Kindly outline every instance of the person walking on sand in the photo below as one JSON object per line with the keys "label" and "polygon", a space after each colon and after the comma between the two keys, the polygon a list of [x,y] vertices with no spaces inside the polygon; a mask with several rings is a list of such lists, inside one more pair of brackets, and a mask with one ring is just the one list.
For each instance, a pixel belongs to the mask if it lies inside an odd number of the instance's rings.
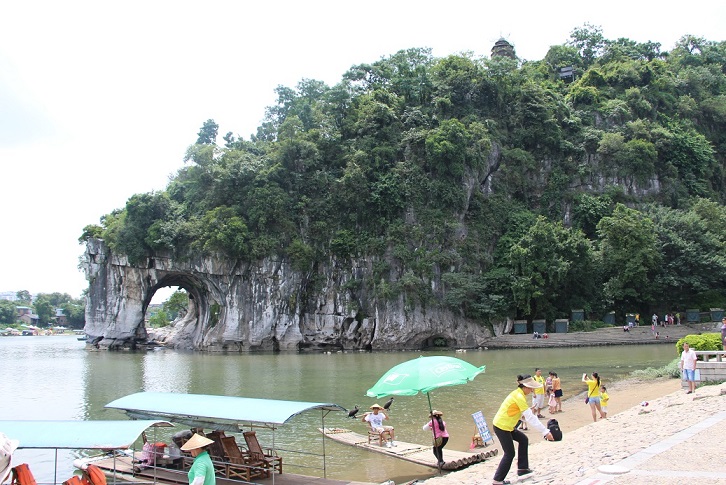
{"label": "person walking on sand", "polygon": [[694,393],[696,388],[695,375],[697,357],[694,351],[690,347],[688,343],[684,341],[683,350],[679,364],[679,368],[683,373],[683,377],[688,383],[689,389],[686,394]]}
{"label": "person walking on sand", "polygon": [[600,389],[600,403],[602,412],[605,418],[607,418],[607,409],[609,400],[609,396],[606,390],[606,386],[601,386]]}
{"label": "person walking on sand", "polygon": [[520,419],[527,423],[541,433],[543,437],[549,441],[555,440],[552,434],[536,417],[528,406],[526,396],[542,386],[529,375],[523,376],[518,374],[517,379],[518,387],[505,398],[492,421],[494,431],[503,452],[502,458],[495,473],[492,484],[497,485],[509,484],[511,482],[505,479],[510,470],[515,454],[514,442],[518,442],[517,457],[517,473],[519,477],[528,476],[534,472],[529,468],[528,453],[528,440],[527,435],[514,427]]}
{"label": "person walking on sand", "polygon": [[557,403],[555,412],[562,412],[562,405],[561,400],[563,393],[561,386],[561,381],[556,372],[551,371],[549,374],[552,376],[552,386],[556,403]]}
{"label": "person walking on sand", "polygon": [[600,390],[601,382],[598,373],[593,372],[590,379],[584,373],[582,377],[582,382],[585,382],[588,386],[587,401],[591,409],[593,421],[597,422],[597,413],[599,413],[601,418],[605,418],[602,411],[600,401]]}
{"label": "person walking on sand", "polygon": [[538,383],[542,385],[538,388],[534,389],[532,400],[532,411],[536,414],[537,418],[545,418],[541,413],[545,406],[544,400],[545,396],[545,392],[544,385],[545,381],[542,376],[542,372],[540,368],[535,368],[535,374],[532,378]]}
{"label": "person walking on sand", "polygon": [[423,427],[423,431],[432,431],[433,435],[433,453],[437,460],[438,467],[442,468],[445,463],[443,456],[443,450],[449,439],[449,435],[446,429],[446,423],[442,420],[443,413],[437,410],[433,410],[430,415],[431,421],[427,422]]}

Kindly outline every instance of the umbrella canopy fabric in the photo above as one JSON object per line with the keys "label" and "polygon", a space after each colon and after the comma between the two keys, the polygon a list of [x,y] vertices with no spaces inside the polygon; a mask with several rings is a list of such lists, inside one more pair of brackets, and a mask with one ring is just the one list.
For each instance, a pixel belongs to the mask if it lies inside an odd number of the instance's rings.
{"label": "umbrella canopy fabric", "polygon": [[404,362],[395,366],[385,373],[372,388],[367,391],[366,396],[378,398],[390,395],[396,395],[413,396],[420,392],[428,394],[432,390],[442,387],[464,384],[472,380],[478,375],[485,372],[485,366],[477,367],[463,360],[446,356],[432,356],[426,357],[421,357]]}

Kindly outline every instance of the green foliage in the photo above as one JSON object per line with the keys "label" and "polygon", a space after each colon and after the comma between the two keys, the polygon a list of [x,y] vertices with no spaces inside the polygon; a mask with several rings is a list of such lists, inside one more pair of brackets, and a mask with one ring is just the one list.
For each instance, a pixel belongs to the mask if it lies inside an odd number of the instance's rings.
{"label": "green foliage", "polygon": [[185,314],[189,306],[189,297],[186,291],[176,291],[162,304],[162,308],[169,320],[174,320],[180,316],[180,314]]}
{"label": "green foliage", "polygon": [[[294,87],[278,86],[276,103],[266,110],[264,121],[249,141],[228,132],[217,146],[219,127],[211,118],[203,123],[180,168],[163,192],[132,195],[124,207],[102,217],[99,225],[86,225],[79,240],[102,237],[114,252],[139,265],[158,251],[182,258],[212,252],[247,263],[273,256],[287,257],[294,269],[312,278],[331,258],[374,258],[374,274],[356,278],[354,291],[369,291],[376,299],[404,298],[407,305],[437,303],[483,324],[518,313],[533,316],[566,316],[572,307],[595,311],[650,306],[718,301],[724,285],[726,161],[726,44],[686,35],[669,54],[656,43],[606,38],[600,27],[586,24],[573,30],[567,44],[551,47],[543,61],[522,61],[506,57],[480,59],[468,53],[433,58],[430,49],[405,49],[373,62],[352,66],[334,87],[313,79],[303,79]],[[574,81],[559,79],[559,67],[574,66]]]}
{"label": "green foliage", "polygon": [[16,292],[16,297],[18,301],[19,302],[29,304],[31,301],[31,295],[29,291],[25,290],[21,290]]}
{"label": "green foliage", "polygon": [[15,323],[17,319],[17,312],[16,307],[16,303],[8,300],[0,299],[0,323],[8,325]]}
{"label": "green foliage", "polygon": [[650,300],[652,287],[645,283],[652,280],[660,262],[660,254],[657,249],[653,221],[636,211],[618,203],[612,215],[602,218],[598,226],[598,232],[601,242],[601,258],[603,266],[604,288],[605,297],[613,303],[619,316],[624,312],[626,307],[633,308],[642,302]]}
{"label": "green foliage", "polygon": [[35,301],[33,305],[34,311],[38,316],[39,324],[47,324],[51,322],[55,316],[55,312],[54,307],[48,299],[43,297],[38,297]]}
{"label": "green foliage", "polygon": [[153,328],[159,328],[168,326],[171,323],[167,314],[164,310],[160,309],[154,314],[149,318],[149,325]]}
{"label": "green foliage", "polygon": [[679,355],[683,352],[683,343],[688,343],[690,348],[695,351],[713,351],[724,350],[720,333],[706,333],[704,334],[694,334],[688,335],[680,339],[676,343],[676,350]]}
{"label": "green foliage", "polygon": [[632,372],[631,376],[638,379],[649,380],[665,377],[670,378],[681,378],[681,373],[679,366],[680,358],[676,358],[661,368],[655,368],[649,367],[645,369],[639,369]]}

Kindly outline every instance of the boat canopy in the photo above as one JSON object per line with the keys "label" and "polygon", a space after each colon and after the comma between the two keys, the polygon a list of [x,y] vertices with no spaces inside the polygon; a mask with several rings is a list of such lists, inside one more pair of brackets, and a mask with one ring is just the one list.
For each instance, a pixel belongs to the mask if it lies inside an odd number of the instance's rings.
{"label": "boat canopy", "polygon": [[130,448],[140,435],[148,428],[157,426],[168,427],[174,426],[167,421],[157,420],[122,420],[112,421],[108,420],[86,421],[20,420],[16,421],[0,420],[0,431],[8,437],[19,441],[19,448],[54,449],[100,449],[109,450]]}
{"label": "boat canopy", "polygon": [[123,410],[131,417],[137,419],[164,419],[172,422],[195,427],[218,429],[237,432],[248,426],[261,425],[271,427],[285,423],[293,417],[307,410],[346,411],[344,407],[336,404],[278,400],[212,395],[154,392],[140,392],[120,398],[106,405],[105,407]]}

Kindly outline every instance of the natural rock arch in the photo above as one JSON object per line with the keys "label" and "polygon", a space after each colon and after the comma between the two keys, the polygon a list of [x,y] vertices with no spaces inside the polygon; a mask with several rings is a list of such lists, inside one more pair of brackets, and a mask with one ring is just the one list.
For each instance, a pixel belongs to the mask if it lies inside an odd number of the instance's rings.
{"label": "natural rock arch", "polygon": [[[187,315],[174,325],[173,332],[165,344],[177,348],[212,351],[306,350],[416,350],[433,337],[444,339],[452,348],[473,348],[481,345],[492,334],[489,329],[438,306],[422,307],[410,301],[402,294],[394,299],[380,300],[365,289],[366,285],[350,284],[354,280],[364,280],[372,275],[375,258],[340,261],[333,259],[319,267],[316,274],[304,274],[293,269],[289,262],[272,258],[245,264],[212,255],[182,260],[158,253],[141,264],[130,264],[126,256],[114,254],[101,239],[88,239],[83,265],[89,284],[86,306],[86,332],[92,342],[104,348],[134,347],[147,341],[144,315],[154,293],[161,287],[178,286],[187,291],[191,302]],[[437,291],[438,282],[432,281],[433,290]]]}

